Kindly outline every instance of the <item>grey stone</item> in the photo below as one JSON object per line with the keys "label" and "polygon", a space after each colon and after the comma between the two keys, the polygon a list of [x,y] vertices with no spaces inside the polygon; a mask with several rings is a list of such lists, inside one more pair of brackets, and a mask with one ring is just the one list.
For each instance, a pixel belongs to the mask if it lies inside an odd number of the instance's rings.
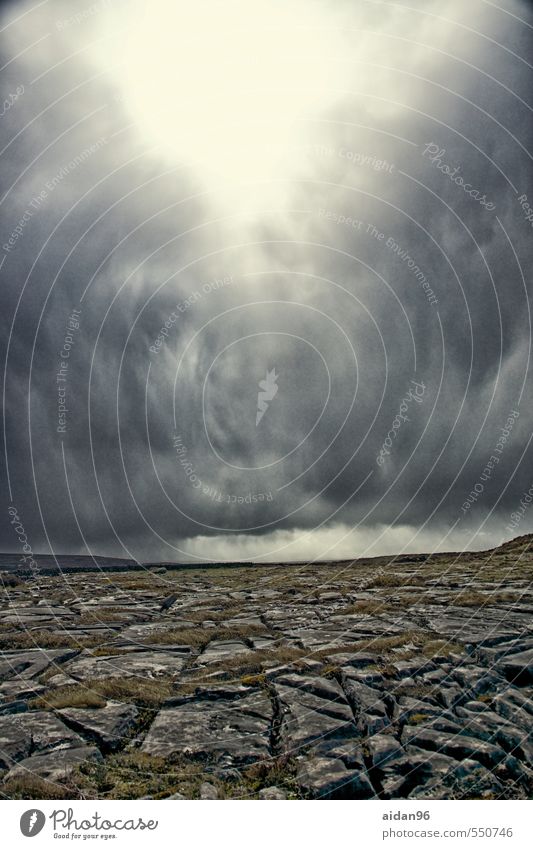
{"label": "grey stone", "polygon": [[61,783],[69,778],[73,771],[83,764],[91,761],[102,762],[102,755],[96,747],[83,746],[76,748],[60,749],[50,753],[36,754],[22,760],[12,767],[4,778],[5,782],[17,778],[24,778],[31,775],[54,782]]}
{"label": "grey stone", "polygon": [[378,715],[386,716],[387,712],[382,691],[363,682],[353,677],[345,677],[343,684],[343,688],[349,701],[353,706],[356,713],[363,713],[370,711]]}
{"label": "grey stone", "polygon": [[431,699],[427,697],[423,699],[416,699],[405,696],[401,696],[398,701],[398,715],[399,721],[403,723],[408,722],[415,717],[436,717],[442,715],[442,708],[435,705]]}
{"label": "grey stone", "polygon": [[494,797],[499,797],[503,790],[503,786],[494,773],[475,760],[465,759],[459,763],[455,762],[451,767],[438,771],[427,781],[409,793],[409,799],[433,799],[437,800]]}
{"label": "grey stone", "polygon": [[458,734],[450,736],[443,732],[425,727],[406,727],[402,735],[402,741],[406,744],[410,743],[422,748],[433,750],[459,760],[467,758],[478,761],[492,770],[506,759],[506,754],[501,747],[465,734]]}
{"label": "grey stone", "polygon": [[442,686],[438,691],[438,698],[447,709],[465,700],[466,697],[464,691],[459,686]]}
{"label": "grey stone", "polygon": [[179,753],[200,757],[211,758],[227,766],[250,763],[270,756],[269,742],[272,711],[270,701],[262,690],[247,691],[239,698],[193,699],[176,706],[162,709],[151,726],[141,747],[141,751],[151,755],[166,757]]}
{"label": "grey stone", "polygon": [[[381,758],[382,751],[378,751],[378,755],[371,770],[374,782],[380,789],[380,798],[407,798],[412,790],[419,785],[429,782],[440,781],[447,772],[456,768],[457,762],[451,758],[439,753],[428,752],[412,746],[394,748],[395,738],[391,738],[392,742],[388,748],[383,744],[383,753],[385,757]],[[379,735],[385,737],[391,735]]]}
{"label": "grey stone", "polygon": [[314,743],[322,752],[346,738],[356,740],[359,736],[351,709],[341,688],[336,682],[318,677],[287,675],[275,680],[273,685],[282,708],[282,720],[280,736],[285,751],[290,754],[295,754]]}
{"label": "grey stone", "polygon": [[3,704],[20,700],[26,700],[43,694],[47,690],[45,686],[35,679],[28,679],[21,677],[16,677],[3,682],[0,686],[0,698]]}
{"label": "grey stone", "polygon": [[77,655],[80,651],[71,649],[44,649],[36,648],[31,650],[21,651],[5,651],[0,654],[0,680],[6,680],[14,677],[28,679],[39,675],[54,663],[59,664]]}
{"label": "grey stone", "polygon": [[154,651],[142,651],[123,654],[94,657],[89,655],[84,655],[65,665],[65,673],[82,681],[88,679],[136,676],[147,678],[156,678],[160,676],[170,676],[177,675],[181,670],[185,662],[184,658],[171,652],[152,650]]}
{"label": "grey stone", "polygon": [[15,700],[17,701],[8,702],[4,704],[0,704],[0,715],[15,714],[28,711],[28,706],[27,701],[23,700]]}
{"label": "grey stone", "polygon": [[285,792],[276,786],[265,788],[259,791],[259,795],[260,799],[267,800],[286,800],[287,798]]}
{"label": "grey stone", "polygon": [[202,653],[198,659],[199,663],[207,664],[222,661],[240,654],[250,653],[251,649],[243,642],[239,640],[231,641],[212,641]]}
{"label": "grey stone", "polygon": [[217,789],[214,785],[208,782],[203,782],[200,787],[200,799],[207,800],[216,800],[219,798]]}
{"label": "grey stone", "polygon": [[404,758],[404,750],[398,741],[391,734],[376,734],[368,739],[367,744],[373,766],[383,769],[392,762]]}
{"label": "grey stone", "polygon": [[405,678],[413,676],[422,675],[422,674],[433,670],[433,665],[430,661],[425,662],[415,661],[393,661],[392,666],[396,671],[399,678]]}
{"label": "grey stone", "polygon": [[375,797],[375,792],[366,773],[348,769],[342,761],[336,759],[319,757],[321,758],[310,758],[303,763],[297,775],[297,781],[303,792],[313,798],[330,799],[367,799]]}
{"label": "grey stone", "polygon": [[[4,604],[5,641],[20,638],[19,623],[73,641],[91,635],[107,648],[107,657],[94,656],[90,650],[58,649],[10,650],[0,654],[0,733],[6,741],[6,768],[36,757],[44,775],[48,756],[99,747],[106,756],[128,744],[129,751],[149,751],[169,758],[181,754],[206,764],[214,786],[232,780],[236,797],[249,795],[243,773],[250,764],[287,758],[298,766],[303,796],[350,798],[376,793],[383,799],[531,798],[533,783],[533,682],[531,672],[533,653],[533,594],[523,570],[508,570],[508,555],[502,554],[502,579],[482,574],[486,554],[470,554],[452,561],[444,555],[403,555],[394,563],[365,561],[355,564],[308,564],[247,567],[243,575],[229,568],[181,571],[178,585],[136,587],[120,589],[122,575],[113,587],[97,573],[74,575],[66,587],[64,579],[43,577],[38,588],[27,583],[9,589],[10,604]],[[32,697],[86,681],[133,675],[149,683],[161,676],[172,681],[174,697],[166,701],[148,730],[144,711],[134,706],[110,702],[106,708],[64,708],[56,712],[28,710]],[[255,651],[252,670],[264,676],[265,687],[231,684],[235,657],[245,670],[249,651]],[[174,629],[203,629],[213,639],[204,651],[170,636]],[[342,612],[347,604],[364,598],[383,610],[375,615]],[[452,603],[463,591],[483,593],[486,603],[479,609]],[[219,640],[217,631],[245,627],[254,632],[248,639]],[[393,570],[397,586],[371,585],[383,568]],[[80,615],[101,612],[105,622],[80,626]],[[427,641],[444,637],[457,645],[439,644],[430,660]],[[424,587],[410,582],[419,567],[424,573]],[[501,589],[511,590],[515,600],[497,600]],[[424,637],[424,652],[407,631]],[[499,575],[498,551],[488,559]],[[378,639],[397,636],[396,646]],[[256,795],[268,798],[269,788]]]}
{"label": "grey stone", "polygon": [[504,657],[497,664],[497,669],[502,672],[509,681],[521,686],[533,683],[533,649]]}
{"label": "grey stone", "polygon": [[346,667],[363,668],[375,664],[376,658],[374,654],[362,652],[337,652],[331,656],[331,661],[342,667]]}
{"label": "grey stone", "polygon": [[88,739],[92,740],[102,749],[106,751],[113,751],[122,747],[127,741],[138,720],[139,712],[135,705],[116,702],[108,702],[104,708],[95,709],[91,708],[67,708],[59,710],[58,713],[68,725]]}
{"label": "grey stone", "polygon": [[49,712],[43,711],[36,711],[12,715],[0,716],[0,767],[8,768],[15,762],[27,757],[31,754],[54,750],[83,746],[86,742],[81,737],[70,729],[59,719]]}

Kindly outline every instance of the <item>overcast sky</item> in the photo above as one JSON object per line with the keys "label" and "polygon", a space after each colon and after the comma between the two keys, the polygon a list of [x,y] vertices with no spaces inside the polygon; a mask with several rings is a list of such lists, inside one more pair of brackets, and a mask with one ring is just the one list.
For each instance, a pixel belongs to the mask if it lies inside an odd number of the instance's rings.
{"label": "overcast sky", "polygon": [[0,550],[20,551],[7,509],[14,504],[34,552],[113,554],[143,560],[328,558],[411,550],[484,548],[533,529],[532,446],[530,302],[533,205],[531,174],[531,5],[517,0],[374,2],[242,2],[214,3],[135,3],[50,0],[2,3],[1,230],[1,346],[5,396],[4,502]]}

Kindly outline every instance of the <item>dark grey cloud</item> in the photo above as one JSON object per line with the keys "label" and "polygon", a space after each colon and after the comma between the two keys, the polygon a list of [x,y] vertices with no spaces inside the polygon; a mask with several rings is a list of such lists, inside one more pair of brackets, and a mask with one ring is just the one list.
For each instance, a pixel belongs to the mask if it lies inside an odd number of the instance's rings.
{"label": "dark grey cloud", "polygon": [[[305,122],[299,154],[283,199],[261,214],[249,215],[236,196],[216,197],[210,174],[156,153],[139,130],[89,43],[102,36],[103,4],[49,2],[34,10],[22,2],[2,6],[4,98],[25,87],[0,118],[3,184],[1,352],[5,369],[6,503],[0,548],[18,551],[6,507],[13,499],[35,551],[123,553],[142,559],[348,556],[366,551],[484,546],[532,528],[533,514],[525,513],[516,532],[510,517],[531,484],[530,319],[531,226],[524,203],[531,203],[530,6],[522,3],[450,2],[414,4],[318,4],[346,39],[330,101]],[[274,368],[278,388],[258,426],[255,422],[260,381]],[[65,432],[59,432],[59,388],[65,389]],[[413,380],[425,389],[415,401]]]}

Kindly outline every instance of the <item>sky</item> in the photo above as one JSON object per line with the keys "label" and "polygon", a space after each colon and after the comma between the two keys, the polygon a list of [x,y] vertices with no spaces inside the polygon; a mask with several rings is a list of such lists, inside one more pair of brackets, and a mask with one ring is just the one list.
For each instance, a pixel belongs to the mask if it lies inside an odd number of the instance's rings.
{"label": "sky", "polygon": [[433,0],[401,2],[304,0],[150,1],[35,0],[0,4],[2,88],[1,118],[0,338],[3,387],[2,510],[0,550],[20,554],[23,543],[36,553],[108,554],[144,561],[219,560],[320,560],[411,551],[483,549],[532,530],[531,289],[533,206],[531,134],[532,6],[520,0]]}

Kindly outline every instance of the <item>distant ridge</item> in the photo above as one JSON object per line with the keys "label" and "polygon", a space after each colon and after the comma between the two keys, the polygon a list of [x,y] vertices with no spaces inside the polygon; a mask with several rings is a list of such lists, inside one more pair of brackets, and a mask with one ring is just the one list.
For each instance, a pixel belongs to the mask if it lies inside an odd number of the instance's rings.
{"label": "distant ridge", "polygon": [[[37,554],[33,556],[41,575],[50,575],[65,573],[103,571],[109,572],[136,571],[144,569],[175,569],[186,570],[260,566],[264,568],[280,565],[301,565],[309,561],[263,562],[246,561],[224,562],[219,561],[189,562],[162,561],[138,563],[130,559],[93,555],[47,555]],[[529,549],[533,552],[533,534],[526,534],[517,537],[494,548],[481,551],[422,553],[404,553],[397,555],[379,555],[372,557],[358,557],[314,562],[326,565],[337,563],[366,563],[373,562],[377,565],[390,564],[420,563],[427,560],[436,561],[453,557],[469,560],[476,560],[481,555],[504,555],[513,554],[520,555]],[[15,573],[19,575],[32,575],[19,553],[0,553],[0,572]]]}
{"label": "distant ridge", "polygon": [[511,540],[498,546],[494,551],[498,551],[502,553],[508,553],[521,552],[533,547],[533,534],[526,534],[514,538]]}
{"label": "distant ridge", "polygon": [[[218,562],[214,561],[198,562],[175,562],[171,561],[140,563],[130,559],[110,557],[98,555],[70,555],[64,554],[50,555],[34,554],[33,559],[37,565],[39,574],[48,576],[63,573],[105,571],[109,572],[136,571],[144,569],[165,569],[229,568],[233,566],[255,566],[254,562]],[[24,561],[22,556],[14,553],[0,553],[0,572],[15,573],[19,575],[31,575],[32,571]]]}
{"label": "distant ridge", "polygon": [[[40,573],[45,575],[56,574],[60,572],[95,571],[102,570],[127,571],[132,568],[139,568],[131,560],[109,557],[82,555],[48,555],[36,554],[32,556],[37,565]],[[23,555],[16,553],[0,553],[0,570],[20,574],[31,574],[28,564],[24,562]]]}

